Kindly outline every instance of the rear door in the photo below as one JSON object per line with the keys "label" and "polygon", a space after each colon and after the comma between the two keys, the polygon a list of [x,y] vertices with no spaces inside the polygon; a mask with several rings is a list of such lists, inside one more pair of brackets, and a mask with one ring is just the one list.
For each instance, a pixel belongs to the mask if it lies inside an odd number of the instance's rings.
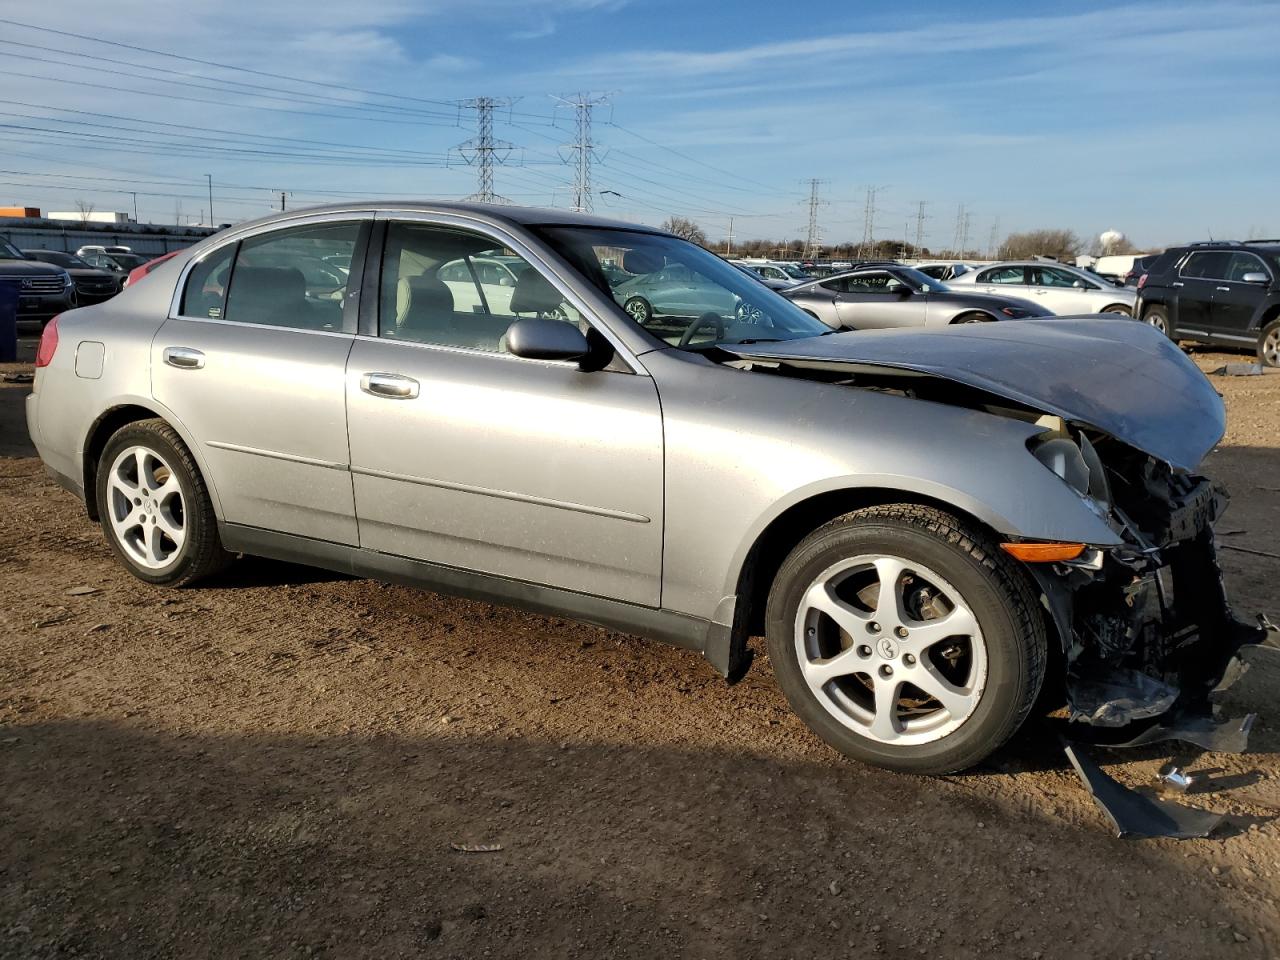
{"label": "rear door", "polygon": [[974,280],[975,285],[983,288],[986,293],[1032,299],[1028,267],[1015,264],[990,268],[978,273]]}
{"label": "rear door", "polygon": [[[1251,332],[1253,319],[1272,282],[1272,272],[1258,255],[1245,251],[1230,253],[1224,273],[1225,279],[1215,284],[1210,320],[1212,332],[1217,336],[1252,343],[1258,338],[1256,331]],[[1267,279],[1244,281],[1245,276],[1255,277],[1259,275]]]}
{"label": "rear door", "polygon": [[355,329],[357,307],[355,286],[307,285],[303,262],[321,253],[350,261],[356,258],[371,221],[325,217],[306,224],[276,229],[217,247],[189,268],[173,308],[152,343],[152,393],[190,431],[207,465],[227,522],[346,544],[357,543],[345,417],[345,368]]}
{"label": "rear door", "polygon": [[1177,277],[1172,283],[1174,305],[1176,312],[1175,325],[1180,332],[1191,334],[1212,334],[1214,325],[1212,313],[1215,288],[1224,283],[1230,251],[1195,251],[1182,264]]}

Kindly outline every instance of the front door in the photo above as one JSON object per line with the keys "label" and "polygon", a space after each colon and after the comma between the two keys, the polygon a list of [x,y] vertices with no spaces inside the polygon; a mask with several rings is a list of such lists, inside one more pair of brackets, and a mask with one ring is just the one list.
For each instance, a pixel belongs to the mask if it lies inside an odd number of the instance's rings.
{"label": "front door", "polygon": [[[517,278],[507,301],[485,290],[476,260],[501,254],[503,242],[481,234],[421,221],[389,223],[381,273],[377,336],[357,338],[346,369],[347,416],[360,543],[363,548],[654,607],[659,604],[663,518],[663,444],[661,415],[656,389],[648,375],[611,369],[583,373],[575,363],[531,361],[507,354],[502,343],[506,328],[519,317],[543,316],[581,324],[585,320],[534,265],[522,261],[510,271]],[[461,310],[454,277],[461,260],[478,285]]]}
{"label": "front door", "polygon": [[921,326],[925,323],[926,300],[887,270],[874,270],[842,277],[842,291],[836,296],[835,307],[842,326],[852,329],[869,329],[912,326]]}
{"label": "front door", "polygon": [[348,304],[346,287],[309,286],[297,261],[322,253],[351,260],[363,226],[358,220],[274,230],[217,248],[190,269],[178,313],[165,321],[152,343],[152,392],[195,437],[228,522],[347,544],[357,543],[352,485],[348,467],[344,382],[355,319],[354,298]]}
{"label": "front door", "polygon": [[[1256,254],[1241,251],[1230,254],[1224,275],[1225,279],[1215,285],[1210,321],[1212,333],[1225,338],[1237,338],[1242,342],[1254,342],[1258,333],[1253,328],[1253,319],[1271,284],[1271,272]],[[1246,282],[1245,276],[1252,278]]]}

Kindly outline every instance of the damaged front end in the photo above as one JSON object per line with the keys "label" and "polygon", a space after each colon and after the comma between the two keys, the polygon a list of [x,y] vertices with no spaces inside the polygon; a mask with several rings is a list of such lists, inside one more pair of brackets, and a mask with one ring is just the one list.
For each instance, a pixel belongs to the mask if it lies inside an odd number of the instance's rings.
{"label": "damaged front end", "polygon": [[1072,720],[1100,727],[1119,727],[1178,709],[1201,712],[1242,644],[1261,641],[1264,632],[1235,618],[1228,604],[1212,533],[1229,500],[1225,490],[1205,477],[1178,470],[1107,435],[1069,427],[1060,418],[1048,417],[1040,421],[1047,429],[1033,444],[1033,453],[1075,489],[1124,541],[1123,546],[1087,550],[1073,561],[1050,565],[1028,564],[1064,645],[1066,694]]}

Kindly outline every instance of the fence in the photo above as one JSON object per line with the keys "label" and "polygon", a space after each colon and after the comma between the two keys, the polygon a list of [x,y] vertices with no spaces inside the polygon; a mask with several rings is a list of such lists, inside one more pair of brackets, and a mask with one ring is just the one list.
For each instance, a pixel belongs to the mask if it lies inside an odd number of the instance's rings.
{"label": "fence", "polygon": [[6,237],[20,249],[43,249],[70,252],[87,245],[124,245],[143,256],[154,257],[190,246],[216,231],[212,228],[203,228],[141,224],[82,224],[27,218],[0,218],[0,236]]}

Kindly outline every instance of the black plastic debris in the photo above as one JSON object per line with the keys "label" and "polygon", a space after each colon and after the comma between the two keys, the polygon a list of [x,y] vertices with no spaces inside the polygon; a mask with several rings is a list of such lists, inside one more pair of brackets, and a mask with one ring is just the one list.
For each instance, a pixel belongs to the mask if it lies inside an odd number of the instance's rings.
{"label": "black plastic debris", "polygon": [[1240,718],[1218,723],[1208,716],[1185,714],[1175,714],[1166,722],[1158,723],[1148,728],[1129,741],[1105,745],[1110,749],[1127,749],[1164,741],[1174,740],[1194,745],[1211,752],[1219,753],[1242,754],[1247,750],[1249,735],[1257,715],[1252,713]]}
{"label": "black plastic debris", "polygon": [[1224,819],[1219,815],[1139,793],[1124,786],[1109,776],[1075,744],[1066,743],[1063,748],[1071,764],[1099,807],[1115,827],[1118,837],[1191,839],[1208,837]]}

